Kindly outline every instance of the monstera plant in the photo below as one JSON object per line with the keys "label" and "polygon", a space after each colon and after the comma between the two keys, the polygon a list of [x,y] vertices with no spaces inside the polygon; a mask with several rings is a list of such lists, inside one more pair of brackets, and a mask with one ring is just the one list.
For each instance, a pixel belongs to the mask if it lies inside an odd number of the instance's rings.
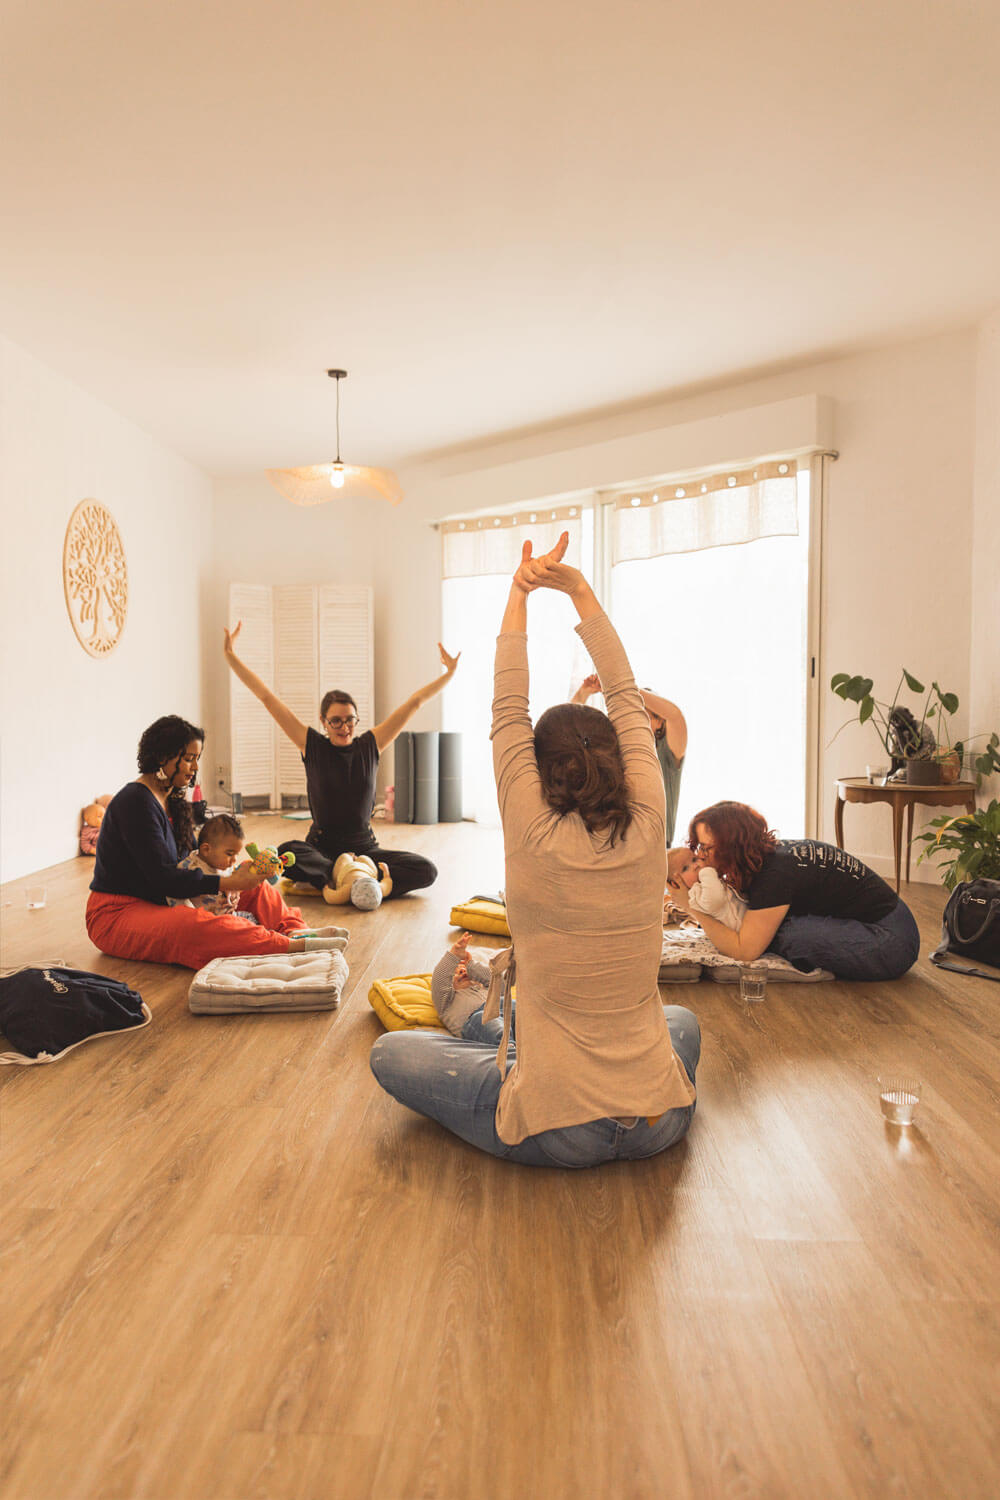
{"label": "monstera plant", "polygon": [[[871,722],[894,768],[905,765],[908,780],[926,784],[938,781],[953,782],[964,772],[971,779],[973,772],[978,786],[985,776],[1000,772],[1000,734],[994,731],[951,742],[950,721],[960,705],[956,693],[943,691],[935,680],[928,689],[904,667],[891,703],[876,699],[873,690],[873,678],[839,672],[831,679],[831,688],[841,699],[858,704],[858,722]],[[920,717],[898,700],[904,686],[923,699]],[[937,742],[931,727],[932,723],[937,731]]]}
{"label": "monstera plant", "polygon": [[[947,719],[959,708],[959,700],[956,694],[942,690],[936,681],[928,688],[904,667],[890,704],[875,697],[873,679],[860,674],[836,673],[831,680],[831,689],[843,699],[858,704],[858,721],[863,724],[871,721],[894,768],[901,764],[907,766],[907,779],[919,783],[932,783],[940,779],[940,764],[935,758],[936,740],[930,724],[936,723],[943,742],[951,750]],[[904,686],[921,698],[926,693],[919,719],[911,709],[898,701]]]}

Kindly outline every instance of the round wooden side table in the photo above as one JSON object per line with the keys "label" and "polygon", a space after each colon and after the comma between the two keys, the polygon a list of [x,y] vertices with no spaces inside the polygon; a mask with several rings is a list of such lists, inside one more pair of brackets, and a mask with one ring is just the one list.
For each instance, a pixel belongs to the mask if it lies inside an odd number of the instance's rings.
{"label": "round wooden side table", "polygon": [[906,857],[906,878],[909,882],[914,805],[941,807],[963,805],[969,813],[975,812],[975,783],[962,782],[924,786],[902,782],[889,782],[884,786],[870,783],[865,777],[847,777],[836,779],[835,829],[838,847],[844,849],[843,826],[844,803],[890,803],[892,808],[894,857],[897,895],[900,888],[902,832],[904,808],[907,816]]}

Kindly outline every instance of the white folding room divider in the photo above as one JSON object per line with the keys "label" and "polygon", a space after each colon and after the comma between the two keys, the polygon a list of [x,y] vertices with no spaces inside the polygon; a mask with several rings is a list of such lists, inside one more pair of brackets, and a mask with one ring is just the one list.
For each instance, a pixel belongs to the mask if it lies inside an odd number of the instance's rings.
{"label": "white folding room divider", "polygon": [[[370,586],[273,586],[230,583],[229,619],[244,621],[236,649],[243,660],[305,724],[317,725],[319,701],[326,690],[342,688],[355,697],[362,729],[373,723],[373,594]],[[245,796],[266,796],[270,806],[281,806],[283,797],[305,795],[303,764],[296,750],[255,697],[234,675],[230,677],[230,704],[232,789]]]}

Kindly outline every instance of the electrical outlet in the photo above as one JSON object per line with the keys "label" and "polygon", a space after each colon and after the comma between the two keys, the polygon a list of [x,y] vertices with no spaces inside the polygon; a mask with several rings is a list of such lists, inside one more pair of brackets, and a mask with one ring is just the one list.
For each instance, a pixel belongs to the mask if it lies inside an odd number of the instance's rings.
{"label": "electrical outlet", "polygon": [[230,780],[230,768],[226,765],[219,763],[216,767],[217,787],[224,789],[228,787]]}

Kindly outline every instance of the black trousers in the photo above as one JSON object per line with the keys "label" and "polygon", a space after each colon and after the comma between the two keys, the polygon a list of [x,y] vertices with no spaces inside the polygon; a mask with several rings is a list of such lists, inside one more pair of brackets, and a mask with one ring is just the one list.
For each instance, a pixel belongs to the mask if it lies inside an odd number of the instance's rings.
{"label": "black trousers", "polygon": [[[369,857],[377,865],[386,864],[394,885],[389,899],[408,894],[412,891],[428,887],[437,879],[438,868],[429,860],[419,855],[394,849],[384,849],[375,844],[349,852]],[[289,878],[313,885],[318,891],[329,883],[336,860],[344,850],[331,854],[304,841],[292,840],[280,844],[278,853],[292,852],[295,856],[295,864],[288,872]]]}

